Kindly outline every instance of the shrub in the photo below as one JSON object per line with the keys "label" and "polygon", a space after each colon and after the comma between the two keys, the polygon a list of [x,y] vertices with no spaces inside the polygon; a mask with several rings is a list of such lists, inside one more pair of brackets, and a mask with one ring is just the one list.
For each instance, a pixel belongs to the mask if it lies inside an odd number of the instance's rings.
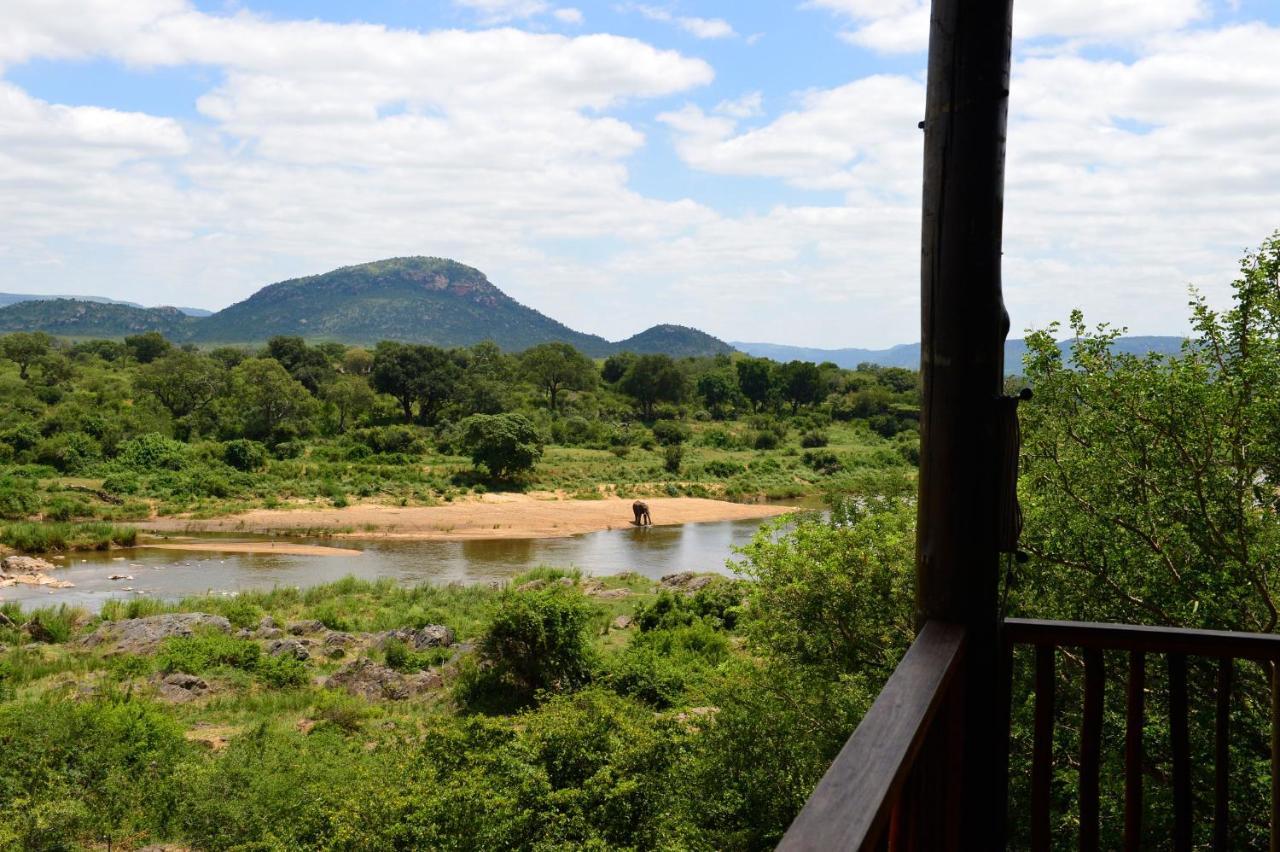
{"label": "shrub", "polygon": [[266,466],[268,461],[268,453],[266,447],[261,443],[246,439],[237,439],[224,443],[222,453],[222,461],[229,466],[241,471],[248,472],[260,470]]}
{"label": "shrub", "polygon": [[690,436],[690,428],[684,424],[674,420],[660,420],[653,425],[652,432],[655,439],[659,444],[666,446],[674,446],[684,443]]}
{"label": "shrub", "polygon": [[754,449],[759,450],[770,450],[775,449],[779,446],[780,442],[779,436],[774,431],[759,431],[754,434],[751,439],[751,444]]}
{"label": "shrub", "polygon": [[461,422],[458,427],[459,442],[464,451],[468,453],[476,466],[484,466],[493,477],[501,478],[531,470],[542,455],[543,450],[541,438],[531,421],[519,414],[499,414],[495,415],[472,415]]}
{"label": "shrub", "polygon": [[125,442],[119,447],[118,462],[134,470],[151,471],[164,469],[171,470],[181,470],[189,459],[189,450],[187,445],[156,433],[149,433]]}
{"label": "shrub", "polygon": [[79,517],[85,517],[92,514],[92,510],[87,500],[82,497],[57,496],[50,499],[43,508],[43,514],[46,520],[59,521],[66,521]]}
{"label": "shrub", "polygon": [[480,642],[480,657],[517,688],[527,693],[542,689],[561,690],[579,686],[588,680],[591,665],[591,649],[585,632],[593,611],[589,604],[578,592],[552,587],[538,591],[505,593]]}
{"label": "shrub", "polygon": [[101,446],[93,437],[83,432],[75,431],[62,433],[41,441],[35,449],[36,461],[50,466],[63,473],[77,473],[85,471],[90,465],[101,459]]}
{"label": "shrub", "polygon": [[829,438],[827,434],[823,432],[814,430],[806,432],[801,436],[800,443],[802,448],[819,448],[826,447],[829,443]]}
{"label": "shrub", "polygon": [[309,681],[309,674],[306,665],[295,657],[286,654],[278,656],[262,656],[258,660],[254,670],[259,679],[268,686],[278,688],[292,688],[306,685]]}
{"label": "shrub", "polygon": [[806,466],[823,475],[830,475],[842,469],[841,461],[834,453],[828,450],[807,450],[802,457],[802,461]]}
{"label": "shrub", "polygon": [[110,494],[137,494],[141,487],[141,483],[137,475],[131,472],[112,473],[103,480],[102,490]]}
{"label": "shrub", "polygon": [[0,518],[12,520],[23,519],[34,513],[40,507],[36,490],[37,484],[34,480],[6,475],[0,477]]}
{"label": "shrub", "polygon": [[741,464],[733,461],[725,460],[712,460],[705,463],[703,466],[704,471],[709,475],[718,478],[729,478],[745,472],[746,468]]}
{"label": "shrub", "polygon": [[209,633],[187,637],[175,637],[165,640],[156,654],[157,667],[164,673],[182,672],[190,674],[198,674],[219,667],[228,667],[252,672],[257,669],[261,659],[261,648],[257,643],[216,633]]}
{"label": "shrub", "polygon": [[675,474],[679,472],[683,456],[683,447],[677,444],[666,446],[664,453],[664,468],[667,472]]}

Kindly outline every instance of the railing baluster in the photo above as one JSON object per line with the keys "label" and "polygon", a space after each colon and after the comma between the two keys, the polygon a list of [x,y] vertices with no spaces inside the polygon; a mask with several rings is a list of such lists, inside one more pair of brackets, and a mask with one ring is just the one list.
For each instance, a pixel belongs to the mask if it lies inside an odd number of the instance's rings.
{"label": "railing baluster", "polygon": [[1079,848],[1084,852],[1096,851],[1099,847],[1099,770],[1101,743],[1104,681],[1104,664],[1102,651],[1095,649],[1085,649],[1083,653],[1085,668],[1085,680],[1084,701],[1080,746],[1079,799],[1080,823]]}
{"label": "railing baluster", "polygon": [[1280,852],[1280,665],[1273,661],[1270,665],[1271,699],[1271,753],[1270,758],[1271,788],[1270,852]]}
{"label": "railing baluster", "polygon": [[1130,652],[1126,707],[1125,780],[1125,810],[1124,843],[1126,852],[1138,852],[1141,848],[1142,815],[1143,807],[1143,782],[1142,773],[1145,700],[1145,654],[1140,651]]}
{"label": "railing baluster", "polygon": [[1187,690],[1187,668],[1185,655],[1171,652],[1168,656],[1169,701],[1169,715],[1173,768],[1174,831],[1173,846],[1175,852],[1190,852],[1192,845],[1192,800],[1191,793]]}
{"label": "railing baluster", "polygon": [[998,849],[1008,848],[1008,805],[1010,777],[1010,762],[1013,668],[1013,647],[1011,643],[1005,642],[1002,649],[1002,659],[997,681],[1000,691],[998,698],[1001,728],[999,735],[1001,742],[1000,762],[997,777],[998,790],[1002,791],[997,803],[998,811],[997,816],[998,828],[994,838]]}
{"label": "railing baluster", "polygon": [[1215,789],[1214,850],[1229,850],[1229,804],[1230,758],[1229,720],[1233,673],[1233,661],[1228,657],[1221,657],[1219,663],[1216,696],[1215,745]]}
{"label": "railing baluster", "polygon": [[1031,836],[1032,850],[1049,850],[1051,841],[1050,822],[1050,800],[1051,796],[1055,677],[1055,649],[1052,645],[1036,646],[1034,743],[1033,748]]}

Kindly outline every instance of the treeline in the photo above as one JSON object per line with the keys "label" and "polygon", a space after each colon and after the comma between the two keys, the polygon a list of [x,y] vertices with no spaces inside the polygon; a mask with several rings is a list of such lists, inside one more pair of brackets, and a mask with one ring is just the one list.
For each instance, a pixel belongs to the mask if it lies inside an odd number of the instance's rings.
{"label": "treeline", "polygon": [[[907,370],[866,365],[854,370],[800,361],[783,364],[749,357],[673,358],[663,355],[615,355],[599,365],[565,343],[546,343],[512,356],[489,342],[453,351],[427,345],[383,342],[371,350],[334,343],[309,344],[299,337],[276,337],[259,351],[225,347],[206,351],[176,346],[154,332],[116,341],[98,340],[66,344],[40,333],[19,333],[0,338],[0,354],[17,368],[2,389],[6,412],[0,416],[0,462],[44,463],[62,472],[76,472],[98,459],[114,457],[126,441],[151,432],[181,440],[254,441],[273,451],[302,439],[402,423],[428,427],[437,439],[470,416],[520,413],[536,426],[542,439],[560,445],[606,447],[628,444],[640,423],[677,444],[681,429],[658,422],[731,421],[752,416],[756,447],[769,449],[772,420],[797,418],[819,429],[828,422],[861,419],[886,438],[913,429],[917,403],[916,374]],[[230,463],[242,468],[253,463],[242,446],[230,452]]]}

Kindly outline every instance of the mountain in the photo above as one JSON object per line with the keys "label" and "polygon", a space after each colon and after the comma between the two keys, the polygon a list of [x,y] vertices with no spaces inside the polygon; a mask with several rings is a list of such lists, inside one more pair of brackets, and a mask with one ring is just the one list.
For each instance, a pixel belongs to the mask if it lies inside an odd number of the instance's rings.
{"label": "mountain", "polygon": [[598,336],[579,332],[507,296],[478,270],[448,259],[408,256],[341,268],[327,273],[270,284],[243,301],[215,313],[192,317],[193,309],[149,308],[90,297],[73,299],[0,293],[0,332],[40,330],[67,338],[119,337],[155,330],[176,342],[207,344],[260,344],[279,334],[369,346],[383,340],[433,344],[448,348],[492,340],[508,351],[521,351],[542,342],[564,341],[595,358],[625,350],[641,353],[664,352],[677,357],[733,351],[727,344],[692,327],[658,325],[616,344]]}
{"label": "mountain", "polygon": [[188,316],[175,308],[142,308],[119,303],[108,303],[61,298],[22,301],[0,309],[0,333],[41,330],[53,335],[78,338],[119,338],[148,331],[158,331],[174,341],[182,341],[189,337],[194,326],[202,320]]}
{"label": "mountain", "polygon": [[466,346],[491,338],[505,349],[518,351],[548,340],[566,341],[592,357],[609,353],[613,346],[602,337],[581,333],[515,301],[498,289],[478,270],[444,258],[397,258],[342,268],[321,275],[289,280],[266,286],[242,302],[232,305],[200,323],[194,339],[206,343],[258,343],[278,334],[372,345],[381,340],[428,343],[444,347]]}
{"label": "mountain", "polygon": [[723,341],[697,329],[679,325],[661,324],[650,328],[631,337],[613,344],[614,350],[646,354],[667,354],[673,357],[702,356],[733,352],[733,347]]}
{"label": "mountain", "polygon": [[[99,296],[72,295],[0,293],[0,307],[31,301],[69,300],[117,305],[143,309],[143,305],[134,302],[117,300]],[[178,311],[189,316],[198,317],[209,317],[213,312],[205,309],[185,307],[176,307]]]}
{"label": "mountain", "polygon": [[[831,361],[842,367],[854,368],[861,363],[918,369],[920,362],[920,343],[902,344],[887,349],[877,350],[855,348],[839,349],[822,349],[765,343],[731,342],[732,347],[757,357],[765,357],[778,361],[802,360],[816,362]],[[1153,352],[1166,355],[1179,353],[1185,338],[1178,336],[1129,336],[1118,338],[1113,345],[1113,351],[1141,356]],[[1005,358],[1006,372],[1019,372],[1027,349],[1023,339],[1010,339],[1005,343]],[[1070,339],[1059,342],[1064,348],[1069,348],[1072,344]]]}

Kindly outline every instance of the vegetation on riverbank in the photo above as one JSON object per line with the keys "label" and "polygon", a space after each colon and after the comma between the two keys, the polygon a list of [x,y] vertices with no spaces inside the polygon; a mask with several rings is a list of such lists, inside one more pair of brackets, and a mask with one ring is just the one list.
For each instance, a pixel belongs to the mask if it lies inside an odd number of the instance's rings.
{"label": "vegetation on riverbank", "polygon": [[854,370],[801,362],[782,364],[737,355],[696,358],[622,354],[595,363],[565,344],[545,344],[514,356],[487,344],[452,350],[387,342],[371,350],[278,337],[262,350],[222,348],[206,352],[177,348],[157,334],[68,344],[35,333],[0,337],[0,519],[119,522],[184,513],[208,516],[257,507],[346,505],[359,501],[428,506],[491,490],[550,491],[574,497],[681,495],[714,497],[742,502],[855,492],[902,493],[912,486],[916,453],[916,377],[910,370],[869,366]]}
{"label": "vegetation on riverbank", "polygon": [[[147,599],[111,602],[98,617],[67,607],[23,611],[12,603],[0,607],[12,627],[0,629],[0,738],[14,759],[0,763],[0,845],[33,848],[135,847],[164,840],[206,849],[765,848],[773,843],[910,638],[910,606],[876,597],[909,574],[911,506],[888,501],[838,525],[808,516],[782,542],[767,528],[742,556],[756,582],[684,575],[659,586],[636,576],[595,579],[546,568],[517,578],[505,587],[403,587],[349,580],[318,588],[187,599],[173,605]],[[148,646],[88,642],[128,619],[197,611],[229,619],[224,632],[213,624]],[[838,578],[822,568],[857,553],[871,566],[861,579]],[[411,692],[370,694],[345,680],[354,670]],[[413,647],[430,624],[449,628],[451,644]],[[857,647],[849,623],[861,638],[876,635],[876,651]],[[307,660],[293,651],[306,638]]]}

